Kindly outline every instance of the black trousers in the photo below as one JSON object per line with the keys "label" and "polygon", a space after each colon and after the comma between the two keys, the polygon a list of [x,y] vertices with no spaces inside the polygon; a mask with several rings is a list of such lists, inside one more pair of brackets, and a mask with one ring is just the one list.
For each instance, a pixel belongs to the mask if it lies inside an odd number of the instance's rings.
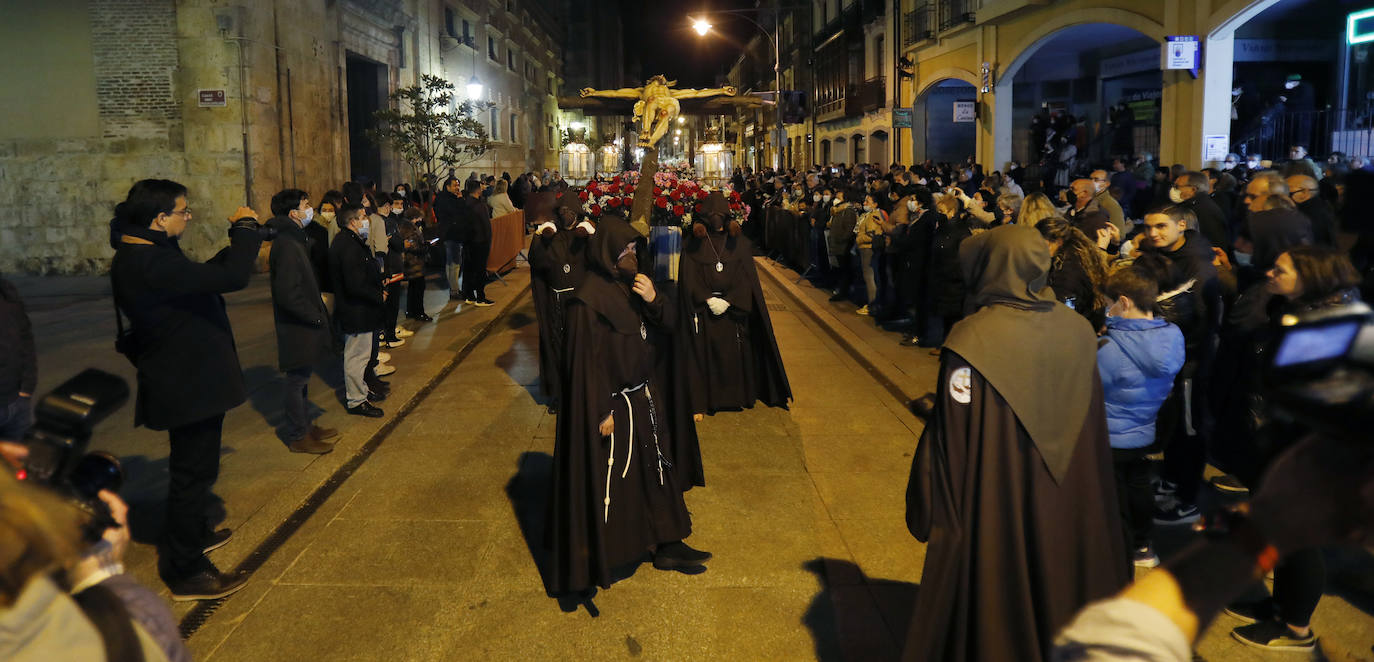
{"label": "black trousers", "polygon": [[384,325],[382,331],[385,339],[389,341],[396,340],[395,329],[399,320],[400,306],[400,299],[404,286],[399,282],[387,286],[387,298],[385,302]]}
{"label": "black trousers", "polygon": [[847,252],[836,257],[836,263],[834,270],[835,293],[847,299],[851,296],[852,285],[855,280],[856,260],[852,253]]}
{"label": "black trousers", "polygon": [[309,367],[285,370],[285,389],[284,408],[287,420],[285,435],[288,440],[295,441],[303,438],[310,429],[311,421],[308,415],[308,382],[313,370]]}
{"label": "black trousers", "polygon": [[478,300],[485,298],[485,288],[487,273],[486,265],[491,245],[489,240],[483,242],[471,241],[463,243],[462,276],[463,293],[467,299]]}
{"label": "black trousers", "polygon": [[426,286],[426,280],[422,277],[418,277],[407,281],[407,302],[406,309],[407,315],[412,317],[424,314],[424,294]]}
{"label": "black trousers", "polygon": [[167,560],[173,573],[183,575],[194,573],[205,563],[203,550],[213,530],[210,513],[214,500],[213,488],[218,476],[224,414],[169,429],[170,450],[169,467],[170,476],[165,533]]}
{"label": "black trousers", "polygon": [[1151,484],[1150,460],[1146,458],[1150,447],[1135,449],[1112,449],[1112,454],[1119,508],[1129,552],[1149,545],[1153,521],[1154,500]]}

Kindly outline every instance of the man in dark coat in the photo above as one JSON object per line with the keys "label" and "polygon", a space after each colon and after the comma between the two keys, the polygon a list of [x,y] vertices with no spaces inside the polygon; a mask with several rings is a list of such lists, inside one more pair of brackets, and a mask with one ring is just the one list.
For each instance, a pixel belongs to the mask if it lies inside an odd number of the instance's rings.
{"label": "man in dark coat", "polygon": [[863,196],[859,190],[850,188],[835,191],[829,219],[826,225],[828,231],[827,246],[830,264],[835,275],[835,290],[829,300],[840,301],[848,298],[855,274],[854,258],[852,251],[855,241],[854,228],[858,220],[855,206],[861,204]]}
{"label": "man in dark coat", "polygon": [[469,180],[465,187],[457,221],[458,235],[462,244],[462,294],[465,303],[481,307],[495,304],[484,294],[487,277],[487,261],[492,239],[491,210],[482,197],[483,186],[477,180]]}
{"label": "man in dark coat", "polygon": [[558,416],[546,541],[554,554],[545,585],[551,595],[584,593],[596,586],[610,587],[613,568],[641,560],[647,550],[653,550],[653,566],[665,570],[697,568],[711,556],[691,548],[681,541],[691,533],[691,523],[671,461],[674,442],[666,426],[657,424],[668,417],[655,377],[655,336],[672,335],[674,306],[639,269],[636,248],[640,235],[618,217],[603,216],[588,252],[588,274],[567,306],[567,369]]}
{"label": "man in dark coat", "polygon": [[368,400],[376,398],[366,382],[366,369],[372,354],[375,336],[381,324],[386,296],[381,270],[363,234],[368,226],[365,211],[361,206],[345,204],[339,214],[340,230],[331,244],[330,263],[336,291],[334,319],[344,339],[344,369],[347,413],[373,418],[380,417],[385,413]]}
{"label": "man in dark coat", "polygon": [[322,454],[331,451],[339,432],[314,425],[308,415],[307,385],[314,365],[332,353],[333,340],[329,320],[310,259],[307,236],[304,227],[314,222],[314,211],[305,192],[299,189],[285,189],[272,197],[271,206],[274,216],[266,223],[278,232],[268,256],[275,328],[277,338],[279,367],[285,375],[284,409],[287,421],[284,436],[292,452]]}
{"label": "man in dark coat", "polygon": [[1311,221],[1294,207],[1290,198],[1287,183],[1276,173],[1266,171],[1255,176],[1246,186],[1244,200],[1248,212],[1239,233],[1244,242],[1237,241],[1237,252],[1249,247],[1251,272],[1256,274],[1255,280],[1271,267],[1279,255],[1290,246],[1313,243],[1315,237]]}
{"label": "man in dark coat", "polygon": [[1128,558],[1121,535],[1101,386],[1095,364],[1096,335],[1084,318],[1056,301],[1046,284],[1050,258],[1044,239],[1032,228],[1008,224],[964,240],[959,254],[976,312],[956,324],[943,351],[935,415],[919,441],[907,493],[907,524],[915,538],[928,542],[923,575],[904,652],[904,659],[955,662],[1039,661],[1047,659],[1053,637],[1081,606],[1115,592],[1129,581]]}
{"label": "man in dark coat", "polygon": [[126,200],[116,207],[110,238],[115,252],[110,273],[116,306],[129,321],[133,347],[127,354],[137,369],[135,424],[170,432],[168,505],[160,572],[177,600],[221,598],[243,587],[244,578],[221,574],[205,555],[205,549],[223,544],[231,534],[227,529],[214,530],[210,517],[221,449],[224,412],[245,402],[247,392],[222,294],[242,289],[248,284],[262,240],[254,211],[242,206],[231,216],[230,245],[205,263],[196,263],[183,254],[177,242],[191,218],[184,186],[168,180],[141,180],[132,187]]}
{"label": "man in dark coat", "polygon": [[444,244],[445,256],[445,277],[452,299],[460,299],[460,272],[462,260],[462,244],[460,228],[460,219],[463,203],[460,195],[462,182],[451,176],[443,182],[443,190],[436,194],[433,205],[438,233]]}
{"label": "man in dark coat", "polygon": [[1294,175],[1286,179],[1292,201],[1296,204],[1298,210],[1310,220],[1315,244],[1336,247],[1338,226],[1335,211],[1329,202],[1319,195],[1319,185],[1316,179],[1306,175]]}
{"label": "man in dark coat", "polygon": [[787,407],[791,392],[754,263],[752,243],[740,233],[740,223],[730,219],[729,203],[718,190],[707,196],[682,254],[679,276],[682,303],[680,323],[687,341],[681,351],[685,352],[693,413],[712,414],[720,411],[752,408],[757,400],[770,407]]}
{"label": "man in dark coat", "polygon": [[586,276],[586,250],[595,228],[589,220],[583,220],[583,211],[577,191],[570,190],[561,194],[556,200],[554,212],[558,222],[545,222],[537,228],[529,250],[531,288],[539,330],[539,358],[541,391],[549,401],[549,408],[556,410],[562,384],[566,333],[566,306],[573,293]]}
{"label": "man in dark coat", "polygon": [[1196,229],[1213,246],[1225,249],[1231,244],[1230,240],[1226,215],[1212,198],[1210,181],[1204,172],[1186,172],[1176,178],[1170,196],[1172,201],[1192,211],[1197,221]]}

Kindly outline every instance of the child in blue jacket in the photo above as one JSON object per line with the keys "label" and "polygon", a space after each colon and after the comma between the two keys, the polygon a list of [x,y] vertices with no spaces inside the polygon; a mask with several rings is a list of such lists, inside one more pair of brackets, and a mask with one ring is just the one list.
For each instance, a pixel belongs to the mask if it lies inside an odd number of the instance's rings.
{"label": "child in blue jacket", "polygon": [[1154,279],[1133,267],[1126,267],[1109,276],[1105,289],[1111,304],[1107,311],[1106,330],[1099,342],[1098,368],[1102,384],[1120,506],[1128,544],[1133,551],[1135,565],[1154,568],[1159,562],[1150,542],[1154,503],[1150,482],[1149,462],[1146,458],[1155,439],[1156,414],[1172,389],[1175,378],[1185,361],[1184,338],[1178,326],[1156,317],[1158,288]]}

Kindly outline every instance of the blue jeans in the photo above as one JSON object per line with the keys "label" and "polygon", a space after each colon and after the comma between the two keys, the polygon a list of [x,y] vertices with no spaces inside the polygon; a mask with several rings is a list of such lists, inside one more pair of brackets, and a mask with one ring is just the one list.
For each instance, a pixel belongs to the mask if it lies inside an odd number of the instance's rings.
{"label": "blue jeans", "polygon": [[32,424],[32,398],[23,398],[16,395],[6,403],[0,404],[0,440],[19,442],[23,440],[26,433]]}
{"label": "blue jeans", "polygon": [[456,293],[461,292],[460,283],[463,243],[458,241],[444,240],[446,265],[445,274],[450,293]]}

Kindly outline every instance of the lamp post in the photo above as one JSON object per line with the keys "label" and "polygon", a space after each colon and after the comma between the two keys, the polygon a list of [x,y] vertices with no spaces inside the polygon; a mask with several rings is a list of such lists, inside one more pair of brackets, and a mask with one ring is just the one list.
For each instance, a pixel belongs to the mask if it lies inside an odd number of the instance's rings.
{"label": "lamp post", "polygon": [[698,13],[698,17],[692,19],[692,28],[700,36],[705,37],[714,26],[703,17],[709,15],[735,15],[747,21],[768,38],[773,47],[774,57],[776,135],[775,142],[775,167],[781,169],[783,165],[783,149],[781,144],[785,137],[785,133],[781,111],[781,65],[779,45],[780,33],[780,17],[783,9],[793,9],[779,5],[772,8],[774,23],[772,33],[746,14],[760,12],[767,8],[706,10]]}

